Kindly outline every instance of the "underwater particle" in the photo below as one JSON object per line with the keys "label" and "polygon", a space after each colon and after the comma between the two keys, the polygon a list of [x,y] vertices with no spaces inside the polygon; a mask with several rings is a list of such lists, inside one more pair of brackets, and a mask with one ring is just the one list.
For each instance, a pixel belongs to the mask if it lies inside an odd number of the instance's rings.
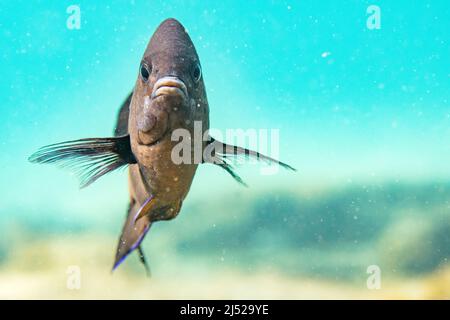
{"label": "underwater particle", "polygon": [[321,56],[322,58],[326,58],[331,55],[331,52],[327,51],[326,51],[322,53]]}

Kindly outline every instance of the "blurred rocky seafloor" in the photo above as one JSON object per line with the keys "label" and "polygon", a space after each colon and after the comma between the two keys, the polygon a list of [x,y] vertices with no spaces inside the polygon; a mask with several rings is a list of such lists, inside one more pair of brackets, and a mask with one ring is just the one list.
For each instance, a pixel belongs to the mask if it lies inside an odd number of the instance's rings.
{"label": "blurred rocky seafloor", "polygon": [[[44,216],[13,215],[5,209],[0,209],[0,230],[2,234],[0,245],[0,298],[261,298],[443,298],[450,299],[450,184],[442,183],[416,184],[385,183],[374,185],[362,185],[311,192],[276,190],[268,192],[235,192],[187,202],[179,217],[173,221],[158,223],[153,226],[144,242],[144,248],[152,269],[153,278],[147,279],[135,253],[113,275],[110,271],[123,212],[111,216],[111,221],[92,222],[65,218],[63,214]],[[375,264],[381,271],[381,289],[373,290],[367,289],[367,268]],[[67,289],[70,266],[78,266],[81,273],[81,286],[79,290]]]}

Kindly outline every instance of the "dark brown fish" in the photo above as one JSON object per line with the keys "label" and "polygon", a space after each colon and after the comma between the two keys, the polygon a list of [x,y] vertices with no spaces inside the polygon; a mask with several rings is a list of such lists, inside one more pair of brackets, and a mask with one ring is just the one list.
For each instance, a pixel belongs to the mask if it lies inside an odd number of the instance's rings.
{"label": "dark brown fish", "polygon": [[[184,27],[176,19],[167,19],[157,28],[146,49],[139,68],[139,75],[133,90],[121,106],[115,130],[115,136],[108,138],[91,138],[59,143],[43,147],[30,157],[30,161],[38,163],[56,163],[73,169],[80,175],[82,188],[87,186],[105,174],[125,165],[129,165],[129,184],[130,202],[126,220],[120,237],[113,269],[117,267],[132,250],[138,249],[143,263],[147,267],[141,248],[141,243],[152,224],[157,221],[174,219],[178,214],[187,195],[199,163],[212,163],[221,167],[231,174],[238,182],[244,184],[240,177],[234,172],[226,157],[242,155],[252,157],[269,162],[275,162],[286,168],[294,170],[292,167],[254,151],[221,143],[208,135],[209,123],[209,109],[199,59],[194,46]],[[200,148],[200,160],[194,150],[189,156],[189,161],[180,162],[173,160],[173,150],[180,142],[173,137],[175,131],[180,129],[194,137],[192,143]],[[200,126],[207,139],[196,138],[195,124]]]}

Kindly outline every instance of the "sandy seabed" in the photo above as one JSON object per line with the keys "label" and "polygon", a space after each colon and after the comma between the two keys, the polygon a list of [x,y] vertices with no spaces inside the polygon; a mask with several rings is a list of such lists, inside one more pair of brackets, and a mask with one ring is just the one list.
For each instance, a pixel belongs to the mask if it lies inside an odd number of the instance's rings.
{"label": "sandy seabed", "polygon": [[[0,299],[7,299],[450,299],[450,267],[444,267],[431,274],[412,279],[383,279],[381,288],[377,290],[369,290],[365,283],[335,281],[327,279],[311,279],[307,277],[288,276],[275,272],[256,271],[252,272],[243,272],[238,269],[226,268],[217,271],[200,264],[184,263],[183,259],[176,258],[166,267],[158,265],[151,278],[146,277],[135,256],[129,262],[114,273],[110,273],[111,253],[110,248],[104,248],[98,243],[110,243],[111,239],[96,242],[92,236],[72,241],[44,241],[18,248],[10,258],[0,267]],[[76,266],[80,269],[79,288],[71,288],[71,266]]]}

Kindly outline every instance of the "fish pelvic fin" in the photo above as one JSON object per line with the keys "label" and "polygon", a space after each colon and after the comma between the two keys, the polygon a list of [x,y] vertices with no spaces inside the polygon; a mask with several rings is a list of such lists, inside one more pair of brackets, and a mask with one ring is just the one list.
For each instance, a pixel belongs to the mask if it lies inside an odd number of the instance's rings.
{"label": "fish pelvic fin", "polygon": [[146,216],[151,212],[155,205],[156,201],[155,197],[152,195],[150,195],[145,201],[135,214],[134,217],[133,222],[135,223],[142,218]]}
{"label": "fish pelvic fin", "polygon": [[205,158],[202,160],[206,163],[211,163],[217,165],[221,167],[225,170],[239,183],[245,186],[247,186],[239,176],[235,173],[233,168],[228,159],[235,157],[243,156],[248,158],[251,157],[258,160],[271,164],[275,163],[288,170],[297,171],[296,169],[289,165],[280,161],[253,150],[231,145],[229,145],[214,139],[215,138],[210,137],[206,148],[210,148],[206,154],[211,154],[210,158]]}
{"label": "fish pelvic fin", "polygon": [[55,164],[63,168],[67,168],[74,172],[80,179],[80,188],[86,187],[102,176],[108,173],[126,165],[136,163],[136,160],[131,150],[130,139],[129,135],[107,138],[89,138],[64,142],[45,146],[41,148],[30,156],[28,160],[33,163],[48,164]]}
{"label": "fish pelvic fin", "polygon": [[133,201],[129,208],[127,215],[117,247],[114,264],[112,269],[113,271],[127,258],[130,253],[136,249],[139,249],[140,259],[146,268],[147,274],[149,274],[150,269],[149,269],[142,251],[141,244],[151,225],[151,222],[147,216],[135,221],[135,216],[138,209],[137,203]]}
{"label": "fish pelvic fin", "polygon": [[138,249],[139,257],[142,264],[143,264],[146,271],[146,274],[148,278],[151,278],[151,270],[149,264],[148,264],[146,259],[144,253],[143,249],[142,244],[140,244],[137,249]]}

